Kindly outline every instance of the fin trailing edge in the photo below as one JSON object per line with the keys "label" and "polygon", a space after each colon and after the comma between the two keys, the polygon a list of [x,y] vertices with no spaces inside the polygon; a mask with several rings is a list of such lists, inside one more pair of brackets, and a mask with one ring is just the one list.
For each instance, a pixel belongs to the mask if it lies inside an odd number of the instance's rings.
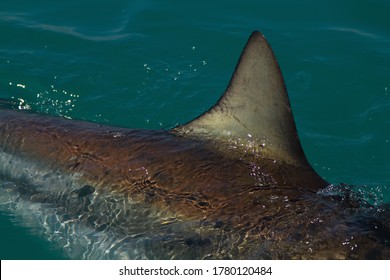
{"label": "fin trailing edge", "polygon": [[215,106],[194,120],[182,126],[176,127],[175,131],[183,135],[193,137],[204,137],[218,141],[232,141],[241,146],[251,145],[261,157],[284,162],[297,166],[307,166],[308,164],[299,140],[288,97],[283,77],[277,61],[269,44],[260,32],[254,32],[250,37],[241,55],[228,87]]}

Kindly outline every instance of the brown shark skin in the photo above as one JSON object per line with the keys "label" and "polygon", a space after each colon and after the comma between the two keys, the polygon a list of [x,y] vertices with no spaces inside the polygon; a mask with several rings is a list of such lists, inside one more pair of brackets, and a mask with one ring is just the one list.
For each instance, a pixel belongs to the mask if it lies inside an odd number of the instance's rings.
{"label": "brown shark skin", "polygon": [[[275,186],[290,188],[308,186],[324,187],[327,183],[319,177],[317,181],[305,182],[305,170],[296,170],[291,166],[285,166],[283,170],[273,167],[274,163],[263,159],[244,156],[240,159],[229,158],[214,151],[214,144],[185,138],[166,131],[133,130],[109,127],[91,123],[7,110],[0,110],[0,119],[1,149],[5,152],[14,154],[27,160],[33,160],[52,168],[59,168],[63,173],[81,173],[81,184],[89,184],[99,188],[108,188],[112,191],[122,192],[134,197],[149,198],[151,203],[162,204],[164,208],[169,207],[179,216],[200,218],[209,215],[205,209],[213,208],[213,212],[236,207],[233,198],[252,189]],[[182,200],[180,206],[173,204],[169,206],[169,200]],[[304,178],[297,184],[295,179],[300,177]],[[311,169],[307,173],[311,175]],[[294,179],[290,182],[290,177]]]}
{"label": "brown shark skin", "polygon": [[[142,203],[148,203],[173,215],[179,219],[199,221],[203,224],[211,223],[220,230],[229,232],[236,231],[243,239],[236,256],[229,253],[228,257],[234,258],[321,259],[367,258],[374,254],[374,258],[386,258],[389,252],[379,244],[363,236],[353,235],[360,248],[351,251],[347,246],[342,246],[351,230],[345,225],[353,220],[354,210],[346,208],[342,203],[321,197],[312,190],[301,186],[279,185],[278,180],[279,171],[274,176],[270,167],[265,164],[265,169],[248,162],[247,159],[237,160],[230,159],[213,151],[213,143],[189,140],[166,131],[153,131],[131,130],[101,126],[101,125],[8,110],[0,110],[0,140],[1,148],[4,152],[14,154],[22,158],[39,162],[48,168],[58,169],[67,173],[80,173],[80,186],[87,184],[94,186],[97,191],[107,191],[121,194]],[[265,253],[256,251],[258,245],[266,241],[270,242]],[[226,256],[213,254],[213,258],[226,258]]]}
{"label": "brown shark skin", "polygon": [[[281,158],[274,159],[261,150],[261,144],[254,150],[235,142],[223,141],[207,134],[198,137],[196,133],[186,133],[180,127],[170,131],[136,130],[111,127],[90,123],[4,109],[0,109],[0,152],[14,155],[26,161],[36,162],[45,169],[59,171],[69,175],[77,174],[77,183],[81,188],[86,185],[93,186],[96,194],[107,193],[126,197],[133,201],[149,205],[167,216],[195,223],[188,229],[190,237],[183,239],[180,244],[172,244],[179,247],[179,253],[154,254],[153,258],[172,258],[295,259],[344,259],[389,258],[388,211],[379,213],[375,210],[363,210],[350,205],[350,201],[331,196],[322,196],[316,192],[329,185],[309,165],[300,146],[288,105],[286,111],[289,124],[286,134],[294,136],[295,145],[287,147],[301,158],[295,162]],[[257,40],[264,40],[255,33],[251,38]],[[200,237],[193,238],[190,231],[196,232]]]}

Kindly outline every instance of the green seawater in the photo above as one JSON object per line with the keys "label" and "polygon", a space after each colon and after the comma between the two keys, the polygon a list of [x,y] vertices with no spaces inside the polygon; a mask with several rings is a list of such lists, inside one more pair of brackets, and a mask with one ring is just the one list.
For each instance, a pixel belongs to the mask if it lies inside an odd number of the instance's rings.
{"label": "green seawater", "polygon": [[[5,0],[0,2],[0,98],[17,100],[20,107],[73,119],[81,119],[123,127],[153,129],[167,129],[188,121],[210,108],[220,97],[227,85],[241,51],[252,31],[257,30],[263,32],[273,48],[284,75],[299,135],[307,157],[319,174],[330,182],[357,185],[368,199],[377,203],[390,203],[390,2],[385,0],[307,1],[150,1],[146,0],[92,1],[37,1]],[[7,213],[0,213],[0,259],[53,259],[62,258],[60,251],[51,247],[50,243],[36,236],[34,229],[27,229]]]}

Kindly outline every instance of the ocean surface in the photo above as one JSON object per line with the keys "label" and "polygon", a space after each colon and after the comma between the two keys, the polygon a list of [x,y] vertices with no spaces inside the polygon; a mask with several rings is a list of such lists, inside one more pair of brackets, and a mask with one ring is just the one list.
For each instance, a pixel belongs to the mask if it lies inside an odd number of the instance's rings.
{"label": "ocean surface", "polygon": [[[79,119],[131,128],[168,129],[188,121],[210,108],[220,97],[227,85],[243,47],[252,31],[259,30],[266,36],[272,46],[283,72],[300,138],[307,157],[319,174],[331,183],[356,185],[363,195],[374,204],[390,203],[390,4],[387,0],[305,1],[166,1],[134,0],[103,1],[99,0],[39,1],[16,0],[0,2],[0,98],[16,100],[21,108],[74,119]],[[63,255],[47,241],[37,236],[34,229],[21,224],[11,214],[0,212],[0,259],[61,259]]]}

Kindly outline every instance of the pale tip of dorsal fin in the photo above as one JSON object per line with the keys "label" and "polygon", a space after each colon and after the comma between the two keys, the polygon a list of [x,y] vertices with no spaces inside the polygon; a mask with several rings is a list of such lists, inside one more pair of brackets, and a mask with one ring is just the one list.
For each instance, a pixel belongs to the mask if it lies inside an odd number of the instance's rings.
{"label": "pale tip of dorsal fin", "polygon": [[252,33],[241,55],[228,87],[215,106],[194,120],[182,126],[176,127],[174,131],[188,137],[206,138],[214,141],[235,144],[238,148],[242,147],[246,152],[250,149],[259,156],[273,160],[285,162],[298,166],[304,166],[308,165],[306,158],[301,147],[293,117],[284,81],[279,66],[271,48],[262,34],[256,31]]}

